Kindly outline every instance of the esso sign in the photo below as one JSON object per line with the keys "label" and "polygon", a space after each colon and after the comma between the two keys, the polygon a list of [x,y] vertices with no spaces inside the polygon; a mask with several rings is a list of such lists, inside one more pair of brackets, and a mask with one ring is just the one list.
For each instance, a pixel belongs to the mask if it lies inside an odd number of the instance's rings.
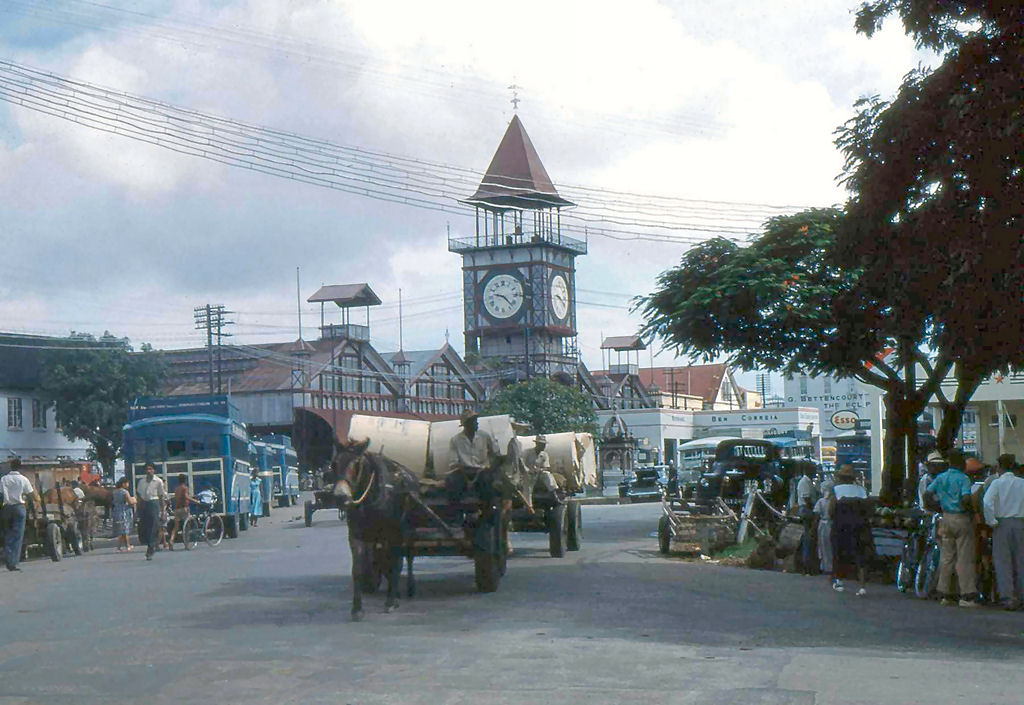
{"label": "esso sign", "polygon": [[859,417],[856,412],[848,410],[842,410],[834,413],[831,417],[830,421],[833,427],[840,430],[851,430],[855,429]]}

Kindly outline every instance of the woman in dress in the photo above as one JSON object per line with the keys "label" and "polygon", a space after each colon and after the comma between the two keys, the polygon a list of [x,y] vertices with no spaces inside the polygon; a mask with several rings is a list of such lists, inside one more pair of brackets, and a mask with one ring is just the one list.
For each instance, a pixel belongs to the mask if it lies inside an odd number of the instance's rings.
{"label": "woman in dress", "polygon": [[136,498],[132,496],[129,490],[129,481],[127,477],[123,477],[118,480],[112,494],[112,522],[117,540],[117,552],[132,551],[130,536],[134,518],[134,507],[136,503]]}
{"label": "woman in dress", "polygon": [[870,528],[867,517],[870,509],[865,488],[856,483],[856,473],[851,465],[843,465],[836,474],[832,497],[829,502],[829,515],[832,519],[833,567],[833,590],[844,592],[843,580],[849,577],[855,567],[860,585],[856,595],[861,596],[866,594],[867,563],[871,549],[870,540]]}
{"label": "woman in dress", "polygon": [[258,522],[258,518],[262,515],[262,503],[261,480],[257,471],[254,467],[251,474],[250,487],[250,526],[256,526]]}

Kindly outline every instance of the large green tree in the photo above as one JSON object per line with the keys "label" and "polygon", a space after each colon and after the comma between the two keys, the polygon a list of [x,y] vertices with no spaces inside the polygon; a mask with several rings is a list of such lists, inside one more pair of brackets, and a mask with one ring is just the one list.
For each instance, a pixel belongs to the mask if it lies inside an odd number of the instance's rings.
{"label": "large green tree", "polygon": [[109,477],[114,473],[114,464],[123,444],[123,430],[130,404],[138,397],[157,393],[164,375],[164,363],[160,354],[145,344],[135,353],[126,342],[100,344],[107,336],[96,344],[76,349],[49,350],[45,355],[42,389],[48,400],[55,404],[57,423],[67,437],[91,443],[96,457]]}
{"label": "large green tree", "polygon": [[[863,272],[858,284],[866,297],[889,303],[879,312],[906,341],[918,336],[926,348],[937,352],[937,365],[951,365],[959,386],[951,398],[936,390],[945,413],[938,444],[943,448],[951,446],[965,405],[985,375],[1024,363],[1024,150],[1024,7],[1021,3],[984,0],[937,3],[932,0],[882,0],[862,4],[856,29],[871,36],[888,16],[898,16],[919,46],[939,52],[943,60],[934,70],[921,68],[908,74],[894,100],[873,98],[860,101],[857,115],[840,130],[839,144],[848,158],[844,175],[852,195],[838,243],[839,255]],[[909,374],[912,355],[900,357]]]}
{"label": "large green tree", "polygon": [[[881,492],[886,499],[896,500],[903,484],[908,451],[913,458],[917,418],[953,364],[946,357],[932,358],[923,351],[921,335],[902,335],[891,305],[871,297],[861,284],[863,271],[846,265],[836,250],[836,239],[846,220],[841,209],[827,208],[774,218],[766,222],[764,232],[744,247],[723,239],[710,240],[686,252],[678,266],[661,274],[657,290],[639,303],[645,322],[644,334],[659,337],[679,353],[707,361],[725,357],[732,365],[791,373],[823,374],[855,378],[883,390],[886,413],[885,470]],[[903,372],[884,353],[895,350],[897,359],[907,358],[910,369],[920,362],[926,373],[921,377]]]}
{"label": "large green tree", "polygon": [[517,422],[529,424],[534,433],[554,433],[572,431],[596,433],[596,415],[589,399],[578,390],[545,378],[536,378],[505,387],[499,390],[484,408],[484,414],[509,414]]}

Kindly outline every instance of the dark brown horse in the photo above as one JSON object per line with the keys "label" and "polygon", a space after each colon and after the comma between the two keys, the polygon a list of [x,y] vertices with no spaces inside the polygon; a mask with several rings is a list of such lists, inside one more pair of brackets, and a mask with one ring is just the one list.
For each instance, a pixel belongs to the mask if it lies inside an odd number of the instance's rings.
{"label": "dark brown horse", "polygon": [[379,570],[383,570],[387,583],[386,611],[390,612],[398,608],[399,581],[403,555],[408,561],[408,597],[415,594],[415,583],[412,570],[413,556],[407,539],[406,514],[410,507],[410,496],[418,492],[418,484],[414,475],[402,465],[381,455],[367,452],[368,442],[336,445],[329,470],[324,475],[325,482],[332,486],[334,494],[346,505],[348,537],[352,560],[353,597],[351,614],[354,622],[362,618],[362,593],[375,591],[378,582]]}

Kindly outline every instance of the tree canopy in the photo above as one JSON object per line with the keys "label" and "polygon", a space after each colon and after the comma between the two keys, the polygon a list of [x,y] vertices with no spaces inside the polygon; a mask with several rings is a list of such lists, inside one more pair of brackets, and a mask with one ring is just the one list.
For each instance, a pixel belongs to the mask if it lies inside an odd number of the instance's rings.
{"label": "tree canopy", "polygon": [[49,401],[55,403],[57,423],[67,437],[91,442],[96,458],[109,476],[114,472],[114,462],[123,445],[123,430],[130,404],[138,397],[156,393],[164,376],[164,363],[159,353],[144,344],[140,352],[133,352],[126,343],[101,349],[91,348],[46,351],[42,389]]}
{"label": "tree canopy", "polygon": [[505,387],[495,394],[482,411],[486,414],[509,414],[517,422],[529,424],[534,433],[554,433],[572,431],[596,433],[596,415],[589,399],[579,390],[545,378],[536,378]]}
{"label": "tree canopy", "polygon": [[926,0],[883,0],[862,5],[856,27],[870,36],[888,15],[898,15],[919,46],[944,52],[942,64],[933,70],[921,68],[908,74],[894,100],[871,98],[859,102],[857,115],[840,130],[838,143],[846,155],[845,180],[851,192],[847,221],[837,241],[837,253],[863,271],[859,283],[865,296],[887,303],[881,311],[897,336],[920,337],[927,348],[936,352],[935,365],[953,365],[959,388],[954,399],[947,399],[937,390],[944,409],[956,423],[945,424],[939,446],[947,445],[968,399],[985,375],[1024,363],[1024,153],[1020,142],[1024,129],[1024,9],[1019,2],[974,2],[937,3]]}

